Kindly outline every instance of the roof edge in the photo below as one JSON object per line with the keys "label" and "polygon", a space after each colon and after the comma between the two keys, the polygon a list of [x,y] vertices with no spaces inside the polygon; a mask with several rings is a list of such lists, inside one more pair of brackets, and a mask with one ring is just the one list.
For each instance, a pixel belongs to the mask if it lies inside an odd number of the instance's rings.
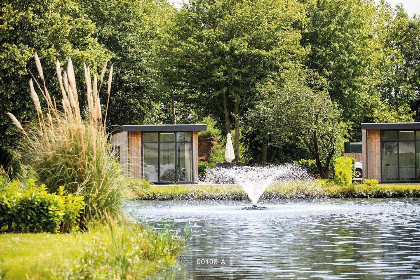
{"label": "roof edge", "polygon": [[205,124],[173,124],[169,125],[167,124],[165,125],[123,125],[123,131],[134,131],[155,132],[180,132],[201,131],[206,131],[207,129],[207,125]]}
{"label": "roof edge", "polygon": [[411,129],[420,129],[420,122],[406,122],[400,123],[402,122],[398,123],[362,123],[361,125],[361,129],[375,129],[392,130]]}

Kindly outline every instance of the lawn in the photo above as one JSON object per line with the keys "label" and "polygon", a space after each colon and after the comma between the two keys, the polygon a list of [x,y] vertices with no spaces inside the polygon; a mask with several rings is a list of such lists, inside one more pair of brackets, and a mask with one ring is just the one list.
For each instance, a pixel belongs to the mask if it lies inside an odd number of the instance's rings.
{"label": "lawn", "polygon": [[[377,184],[371,185],[356,183],[349,186],[339,186],[332,181],[326,180],[302,181],[294,180],[296,181],[288,181],[276,182],[266,189],[261,199],[282,199],[305,198],[375,198],[420,197],[420,184]],[[221,200],[244,200],[248,199],[244,191],[237,185],[181,185],[171,186],[153,185],[149,186],[132,188],[126,194],[126,198],[130,199],[153,200],[175,200],[198,199],[204,200],[208,199]]]}
{"label": "lawn", "polygon": [[175,265],[176,259],[181,253],[184,247],[182,238],[173,237],[171,233],[163,231],[159,232],[154,231],[134,225],[116,226],[110,227],[100,226],[85,233],[61,234],[51,234],[47,233],[33,234],[0,234],[0,279],[76,279],[80,278],[101,279],[140,279],[151,275],[162,269]]}

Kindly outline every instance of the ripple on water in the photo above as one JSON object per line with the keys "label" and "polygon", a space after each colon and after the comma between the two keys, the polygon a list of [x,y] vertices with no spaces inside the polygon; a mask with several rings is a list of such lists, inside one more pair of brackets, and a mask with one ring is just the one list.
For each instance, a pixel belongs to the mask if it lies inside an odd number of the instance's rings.
{"label": "ripple on water", "polygon": [[[134,219],[149,223],[154,227],[159,227],[161,220],[165,218],[174,223],[174,229],[180,231],[188,224],[193,233],[193,237],[188,243],[181,268],[175,271],[176,279],[188,279],[204,277],[226,279],[349,279],[420,279],[420,205],[418,200],[321,200],[317,201],[303,201],[267,203],[267,211],[248,211],[240,210],[246,203],[238,202],[130,202],[125,205],[125,210]],[[222,269],[194,268],[191,263],[192,256],[219,256],[229,256],[232,260],[231,266]]]}

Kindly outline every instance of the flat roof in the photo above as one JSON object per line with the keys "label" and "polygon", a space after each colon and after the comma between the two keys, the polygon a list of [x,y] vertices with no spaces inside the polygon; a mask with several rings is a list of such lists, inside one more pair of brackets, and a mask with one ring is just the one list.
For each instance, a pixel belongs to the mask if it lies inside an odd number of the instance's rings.
{"label": "flat roof", "polygon": [[155,132],[180,132],[201,131],[206,131],[207,129],[207,125],[205,124],[172,124],[170,125],[123,125],[123,131],[134,131]]}
{"label": "flat roof", "polygon": [[361,126],[362,129],[373,129],[392,130],[406,130],[404,129],[411,130],[420,129],[420,122],[405,122],[403,123],[362,123]]}

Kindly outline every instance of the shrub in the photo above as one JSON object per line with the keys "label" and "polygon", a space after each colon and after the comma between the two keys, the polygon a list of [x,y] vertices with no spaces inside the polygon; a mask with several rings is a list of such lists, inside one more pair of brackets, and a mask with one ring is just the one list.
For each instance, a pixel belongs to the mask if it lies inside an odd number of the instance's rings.
{"label": "shrub", "polygon": [[[121,192],[120,188],[123,178],[121,170],[112,151],[106,131],[106,123],[102,116],[96,75],[92,84],[89,68],[85,67],[85,76],[87,92],[87,120],[82,119],[73,68],[71,60],[68,61],[68,68],[63,77],[59,62],[57,62],[57,75],[62,95],[62,103],[63,113],[59,110],[46,89],[39,88],[46,100],[47,108],[45,112],[42,111],[38,96],[34,88],[32,80],[30,82],[30,90],[38,115],[38,124],[30,127],[27,133],[13,115],[9,114],[15,124],[26,137],[24,161],[29,165],[39,181],[47,185],[49,192],[58,192],[60,186],[65,186],[67,191],[76,196],[83,195],[86,203],[82,219],[87,222],[91,220],[102,219],[106,216],[118,217],[121,209]],[[35,55],[38,70],[42,83],[36,83],[46,85],[39,60]],[[112,69],[111,67],[108,84],[108,97],[111,89]],[[105,68],[101,73],[105,73]]]}
{"label": "shrub", "polygon": [[363,183],[368,186],[376,186],[378,184],[378,180],[374,179],[365,179]]}
{"label": "shrub", "polygon": [[80,215],[84,207],[83,197],[70,195],[64,196],[64,188],[60,188],[61,194],[51,194],[46,191],[45,185],[36,186],[33,179],[27,181],[26,191],[20,191],[16,186],[16,181],[0,191],[0,232],[7,232],[31,233],[48,232],[55,233],[60,232],[70,232],[78,229],[80,219]]}
{"label": "shrub", "polygon": [[209,163],[207,162],[199,162],[198,167],[198,176],[200,181],[204,181],[207,175],[207,174],[209,167]]}
{"label": "shrub", "polygon": [[207,117],[202,120],[202,121],[199,122],[207,125],[207,129],[208,130],[199,132],[199,136],[204,136],[209,137],[215,139],[219,139],[221,136],[221,131],[216,127],[218,122],[209,117]]}
{"label": "shrub", "polygon": [[334,180],[338,185],[347,186],[351,185],[355,172],[355,160],[352,158],[343,156],[341,157],[336,158],[334,166]]}
{"label": "shrub", "polygon": [[151,186],[150,182],[145,179],[140,179],[142,180],[130,178],[126,178],[124,181],[123,186],[124,197],[129,199],[131,198],[135,198],[140,194],[149,189]]}
{"label": "shrub", "polygon": [[318,168],[317,170],[316,162],[315,160],[307,159],[302,159],[298,161],[293,162],[295,163],[294,164],[302,167],[310,174],[314,176],[318,173]]}

